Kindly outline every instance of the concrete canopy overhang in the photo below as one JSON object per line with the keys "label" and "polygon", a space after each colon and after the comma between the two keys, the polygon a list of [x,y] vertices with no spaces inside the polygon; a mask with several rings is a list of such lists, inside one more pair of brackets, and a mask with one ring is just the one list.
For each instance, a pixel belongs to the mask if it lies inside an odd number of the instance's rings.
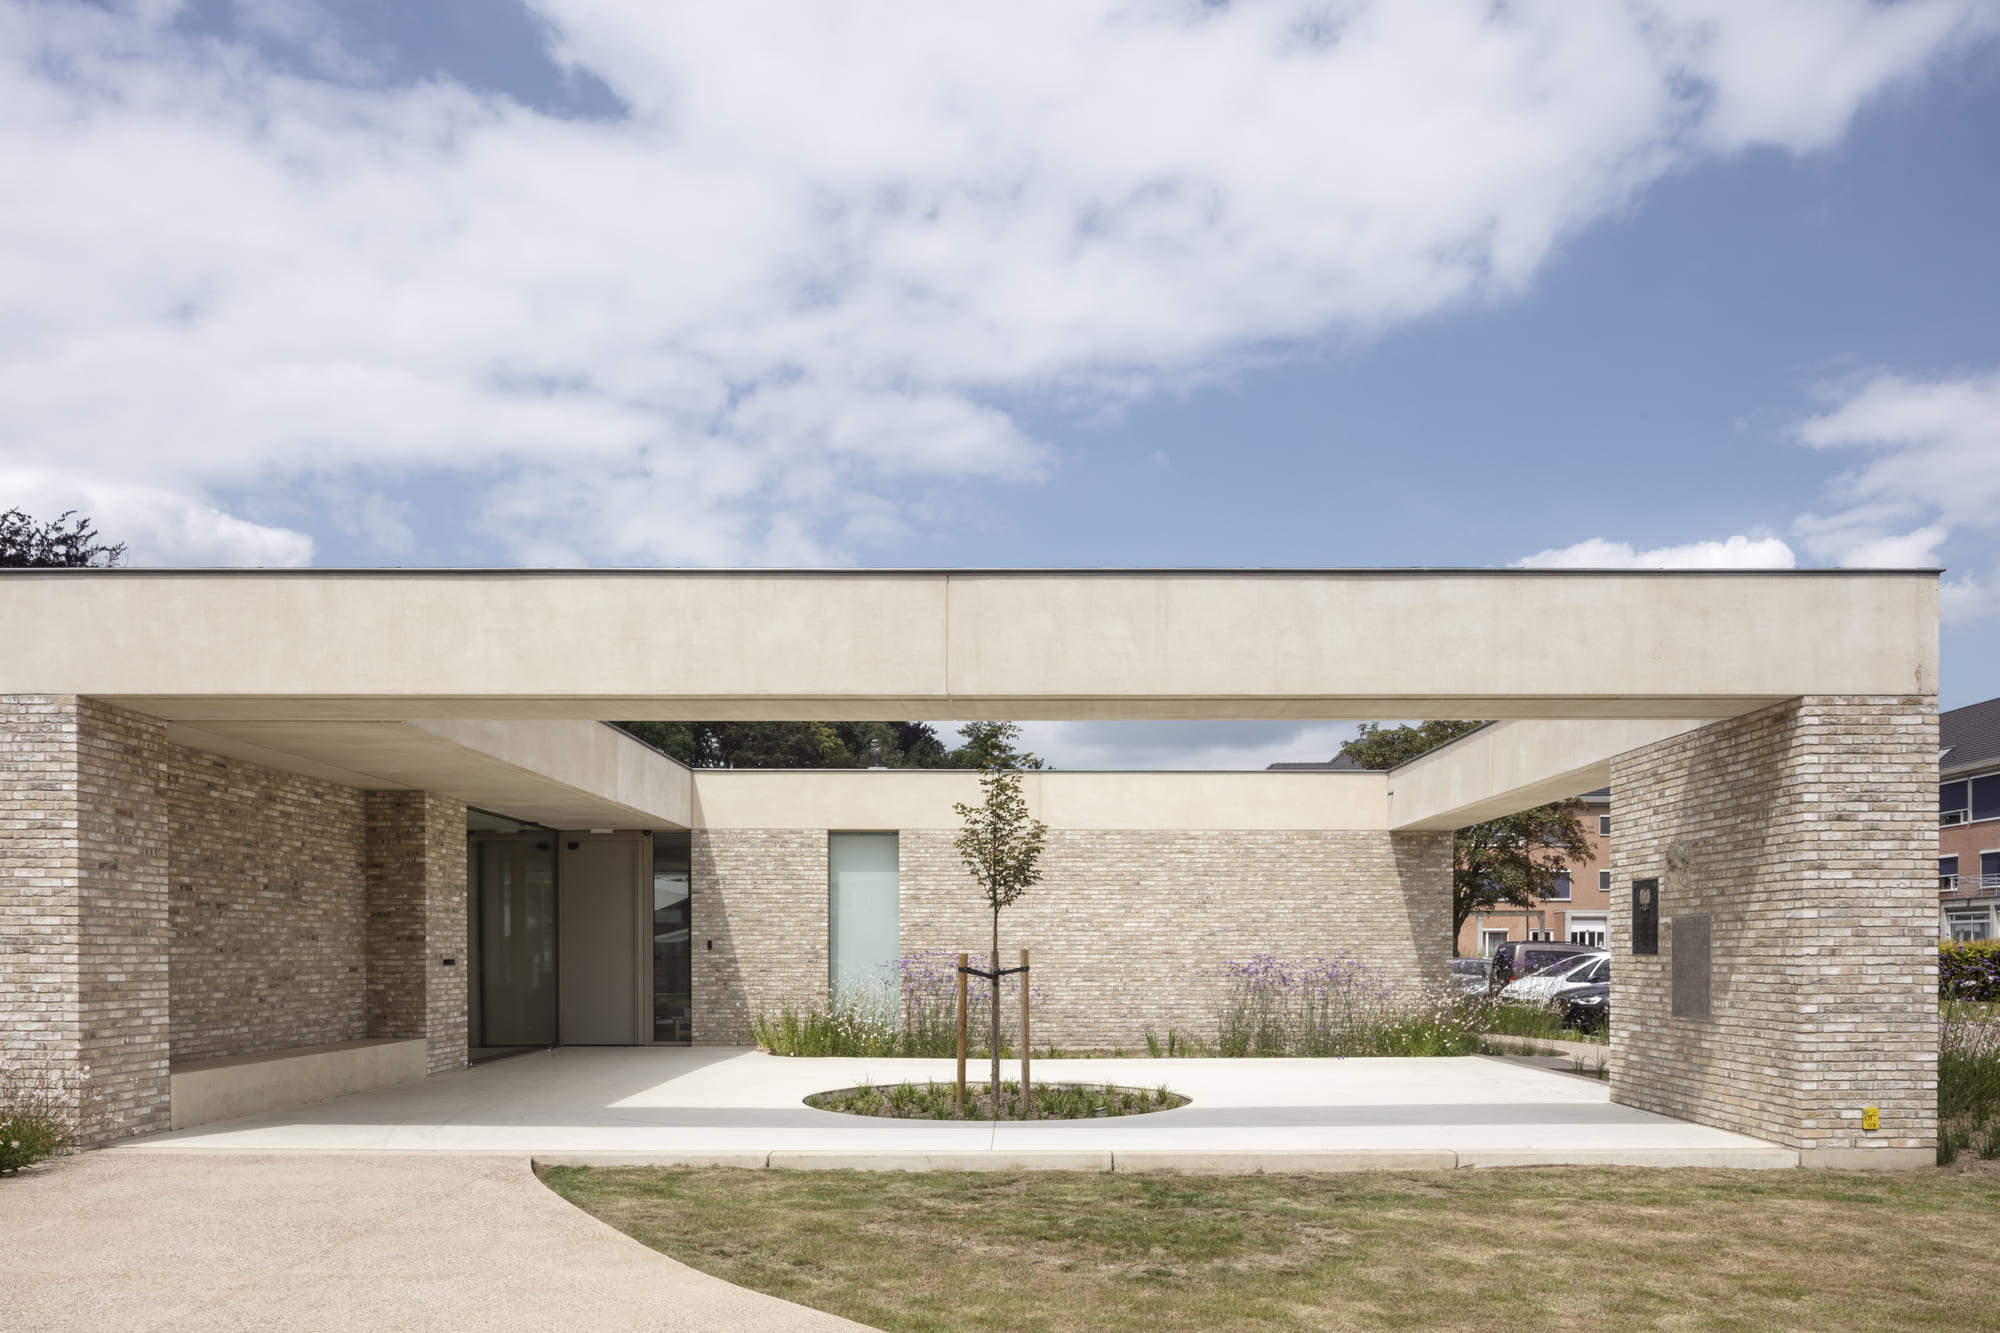
{"label": "concrete canopy overhang", "polygon": [[435,792],[497,814],[561,829],[690,827],[692,787],[688,769],[613,728],[595,722],[227,720],[200,725],[168,722],[167,740],[191,748],[363,789],[409,789]]}
{"label": "concrete canopy overhang", "polygon": [[1474,570],[803,572],[796,571],[7,571],[1,583],[0,693],[83,693],[218,734],[222,723],[615,718],[1263,718],[1710,719],[1735,716],[1799,694],[1936,694],[1938,657],[1936,571],[1643,572]]}
{"label": "concrete canopy overhang", "polygon": [[1387,775],[1388,827],[1397,831],[1449,831],[1610,785],[1613,757],[1707,724],[1708,719],[1609,721],[1512,720],[1489,725],[1390,770]]}

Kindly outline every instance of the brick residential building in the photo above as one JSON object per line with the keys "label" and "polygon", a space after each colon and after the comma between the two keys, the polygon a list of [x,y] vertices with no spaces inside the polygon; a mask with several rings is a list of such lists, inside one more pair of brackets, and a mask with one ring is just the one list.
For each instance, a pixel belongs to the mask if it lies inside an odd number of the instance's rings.
{"label": "brick residential building", "polygon": [[[1511,941],[1547,940],[1608,947],[1610,910],[1612,901],[1610,789],[1602,788],[1578,796],[1588,809],[1580,816],[1591,852],[1587,860],[1573,864],[1549,895],[1526,908],[1509,904],[1473,913],[1460,928],[1453,950],[1458,957],[1489,957],[1499,945]],[[1268,764],[1267,769],[1289,771],[1367,771],[1344,755],[1327,762],[1284,762]]]}
{"label": "brick residential building", "polygon": [[1939,714],[1939,859],[1940,937],[1963,940],[2000,938],[2000,699],[1994,699]]}

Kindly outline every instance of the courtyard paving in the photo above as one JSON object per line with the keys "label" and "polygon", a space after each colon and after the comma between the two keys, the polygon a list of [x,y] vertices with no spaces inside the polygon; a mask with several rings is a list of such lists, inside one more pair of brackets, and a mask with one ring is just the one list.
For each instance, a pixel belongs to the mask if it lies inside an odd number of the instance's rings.
{"label": "courtyard paving", "polygon": [[576,1330],[657,1333],[835,1333],[862,1325],[737,1287],[675,1262],[576,1209],[541,1185],[522,1157],[424,1153],[158,1154],[113,1149],[57,1160],[0,1181],[0,1237],[4,1237],[7,1278],[0,1292],[0,1328],[10,1333],[99,1333],[103,1330],[288,1330]]}
{"label": "courtyard paving", "polygon": [[1797,1154],[1766,1142],[1613,1104],[1601,1081],[1490,1058],[1309,1060],[1102,1059],[1036,1062],[1036,1080],[1170,1087],[1192,1099],[1181,1109],[1133,1117],[1042,1123],[875,1120],[818,1111],[802,1104],[806,1094],[855,1084],[951,1079],[951,1060],[777,1058],[750,1050],[655,1048],[564,1048],[517,1056],[453,1073],[304,1107],[158,1135],[124,1145],[116,1152],[379,1152],[512,1154],[550,1163],[716,1164],[755,1167],[1238,1170],[1410,1169],[1521,1165],[1794,1166]]}

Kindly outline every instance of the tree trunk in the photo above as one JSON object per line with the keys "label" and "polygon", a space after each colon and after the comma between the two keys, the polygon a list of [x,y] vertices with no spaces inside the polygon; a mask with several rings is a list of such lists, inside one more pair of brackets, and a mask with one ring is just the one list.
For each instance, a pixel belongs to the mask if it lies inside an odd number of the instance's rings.
{"label": "tree trunk", "polygon": [[992,993],[990,1010],[991,1026],[991,1078],[990,1089],[993,1100],[993,1117],[998,1120],[1000,1105],[1000,989],[999,936],[998,929],[1000,910],[995,906],[993,915],[991,962],[992,980]]}

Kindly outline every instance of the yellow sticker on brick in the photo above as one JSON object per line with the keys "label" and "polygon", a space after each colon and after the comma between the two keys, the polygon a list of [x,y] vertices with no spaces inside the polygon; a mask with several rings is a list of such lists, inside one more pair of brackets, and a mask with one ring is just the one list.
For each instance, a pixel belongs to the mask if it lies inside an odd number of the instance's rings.
{"label": "yellow sticker on brick", "polygon": [[1862,1108],[1862,1128],[1866,1131],[1874,1131],[1879,1129],[1879,1107],[1869,1106]]}

